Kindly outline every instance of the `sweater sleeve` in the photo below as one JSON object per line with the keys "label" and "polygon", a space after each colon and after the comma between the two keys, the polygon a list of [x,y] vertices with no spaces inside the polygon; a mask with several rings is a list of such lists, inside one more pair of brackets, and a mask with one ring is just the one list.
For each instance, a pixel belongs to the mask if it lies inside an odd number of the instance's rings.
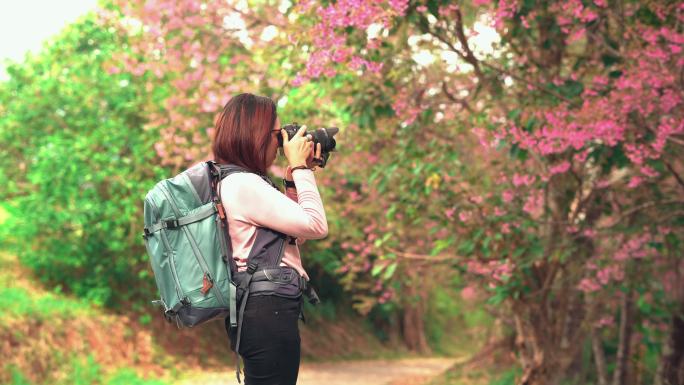
{"label": "sweater sleeve", "polygon": [[[297,193],[296,187],[295,189],[291,189],[286,188],[285,191],[285,195],[289,198],[295,202],[298,202]],[[297,237],[296,241],[297,245],[300,245],[306,242],[306,238],[301,237]]]}
{"label": "sweater sleeve", "polygon": [[248,173],[242,174],[245,183],[240,183],[237,189],[237,199],[241,203],[232,209],[237,217],[241,217],[244,221],[256,226],[268,227],[292,236],[310,239],[319,239],[327,236],[328,229],[327,220],[321,198],[317,188],[313,171],[306,169],[298,169],[293,172],[293,179],[297,188],[296,201],[275,189],[257,175]]}

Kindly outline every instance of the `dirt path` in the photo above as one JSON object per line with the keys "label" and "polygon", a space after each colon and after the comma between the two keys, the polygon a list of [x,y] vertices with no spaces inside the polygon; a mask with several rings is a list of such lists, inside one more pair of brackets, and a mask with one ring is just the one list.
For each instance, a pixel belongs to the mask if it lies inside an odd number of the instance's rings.
{"label": "dirt path", "polygon": [[[455,363],[457,359],[445,358],[413,358],[397,360],[376,360],[348,361],[325,363],[302,363],[297,385],[419,385],[438,375]],[[237,385],[234,371],[228,370],[224,372],[199,373],[195,378],[179,381],[176,385]]]}

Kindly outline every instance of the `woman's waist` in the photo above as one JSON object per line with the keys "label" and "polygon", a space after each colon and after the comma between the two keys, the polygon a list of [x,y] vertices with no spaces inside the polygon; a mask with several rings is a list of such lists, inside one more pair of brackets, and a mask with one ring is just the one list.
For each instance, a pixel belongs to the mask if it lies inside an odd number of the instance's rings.
{"label": "woman's waist", "polygon": [[253,316],[263,316],[267,314],[273,314],[274,310],[277,314],[282,311],[290,311],[299,313],[302,299],[301,298],[290,298],[274,295],[250,295],[245,306],[245,314],[246,318]]}

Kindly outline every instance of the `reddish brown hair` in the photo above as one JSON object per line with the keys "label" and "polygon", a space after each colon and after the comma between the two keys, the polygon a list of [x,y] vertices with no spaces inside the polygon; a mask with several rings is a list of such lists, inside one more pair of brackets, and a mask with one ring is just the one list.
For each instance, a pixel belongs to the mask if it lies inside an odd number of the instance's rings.
{"label": "reddish brown hair", "polygon": [[215,161],[221,164],[236,164],[259,174],[266,175],[267,150],[272,139],[271,131],[274,127],[277,116],[275,103],[268,97],[257,96],[249,93],[244,93],[235,96],[229,100],[216,120],[212,149]]}

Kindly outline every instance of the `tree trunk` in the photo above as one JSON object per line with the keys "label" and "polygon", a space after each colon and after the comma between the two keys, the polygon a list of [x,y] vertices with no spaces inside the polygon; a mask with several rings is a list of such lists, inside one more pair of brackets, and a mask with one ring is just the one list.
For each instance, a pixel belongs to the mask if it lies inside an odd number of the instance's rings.
{"label": "tree trunk", "polygon": [[645,358],[647,353],[647,349],[645,345],[640,344],[640,338],[638,335],[634,335],[632,339],[632,350],[633,352],[632,367],[629,371],[628,384],[631,385],[639,385],[643,383],[643,379],[645,371]]}
{"label": "tree trunk", "polygon": [[664,346],[663,355],[658,370],[656,381],[656,385],[680,385],[684,384],[684,316],[680,313],[673,315],[670,327],[670,335]]}
{"label": "tree trunk", "polygon": [[429,353],[430,349],[425,338],[423,318],[421,313],[416,308],[406,308],[403,312],[403,335],[405,344],[410,350],[422,353]]}
{"label": "tree trunk", "polygon": [[545,342],[539,339],[540,335],[536,331],[542,332],[549,329],[541,325],[538,318],[537,322],[529,321],[529,314],[522,316],[516,313],[515,317],[516,333],[517,331],[516,344],[523,369],[523,373],[516,385],[549,385],[553,384],[552,375],[556,370],[556,365],[554,360],[550,351],[542,346]]}
{"label": "tree trunk", "polygon": [[418,278],[419,272],[414,271],[408,274],[408,278],[404,287],[404,293],[403,310],[401,316],[401,320],[402,336],[405,344],[410,350],[424,354],[431,352],[425,333],[424,315],[425,313],[425,303],[424,292],[431,289],[425,285],[421,285]]}
{"label": "tree trunk", "polygon": [[603,348],[602,342],[598,333],[598,329],[592,326],[590,330],[591,336],[592,348],[595,362],[598,380],[598,385],[608,385],[608,378],[605,355]]}
{"label": "tree trunk", "polygon": [[621,314],[619,336],[619,342],[616,361],[616,366],[613,378],[613,385],[624,385],[627,377],[628,363],[630,352],[633,321],[633,298],[631,290],[627,293],[624,292],[621,305]]}

